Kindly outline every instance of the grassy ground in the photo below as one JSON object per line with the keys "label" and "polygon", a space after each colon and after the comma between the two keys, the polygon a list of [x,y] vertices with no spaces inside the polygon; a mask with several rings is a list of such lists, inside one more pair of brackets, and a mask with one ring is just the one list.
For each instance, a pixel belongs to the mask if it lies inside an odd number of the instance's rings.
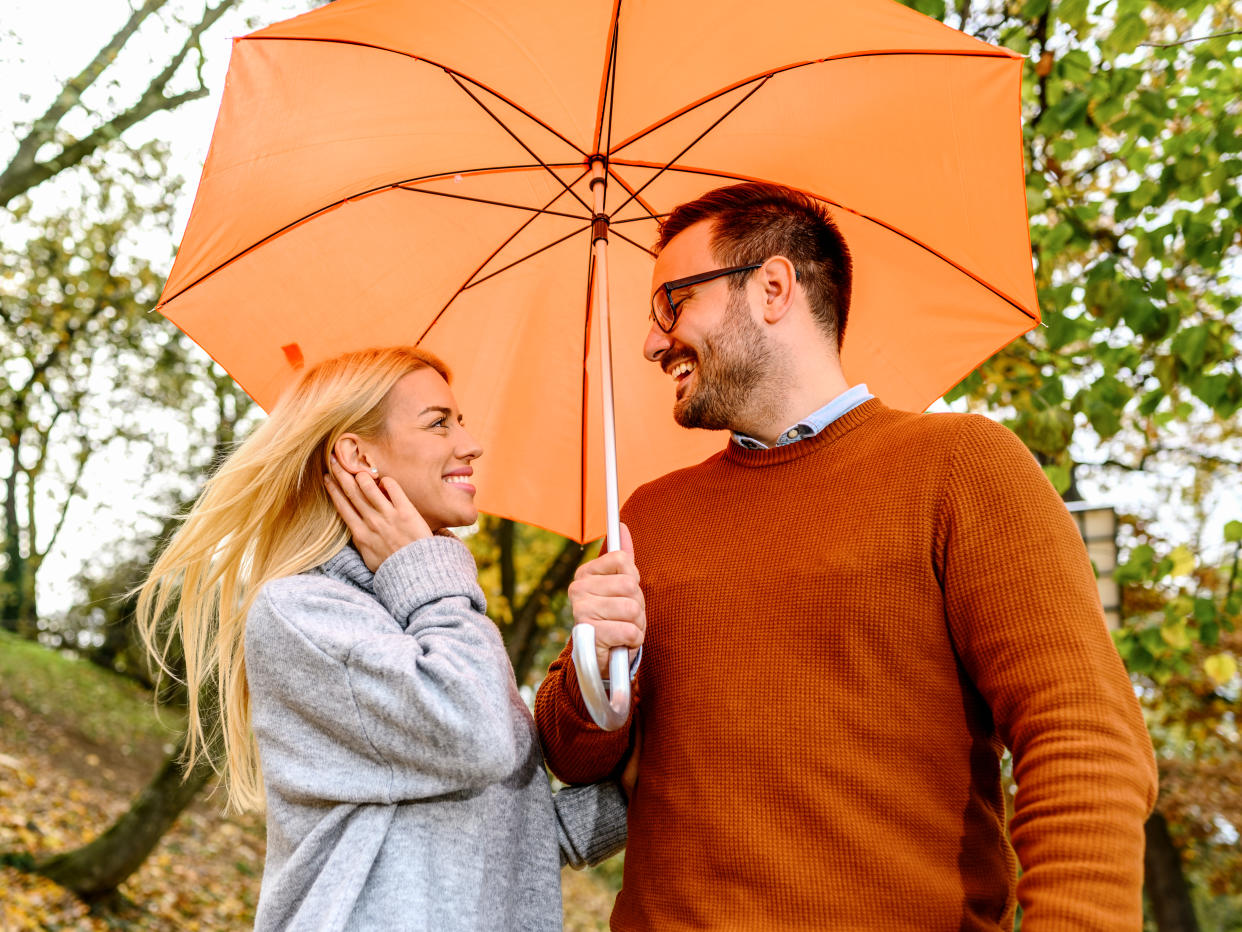
{"label": "grassy ground", "polygon": [[[183,723],[179,716],[165,712],[157,719],[148,693],[129,681],[0,631],[0,854],[22,852],[37,859],[84,844],[113,822],[157,769]],[[251,928],[262,869],[264,847],[262,818],[223,815],[220,795],[200,798],[181,818],[142,868],[123,886],[118,901],[90,910],[70,893],[51,882],[8,866],[0,866],[0,932],[31,929],[100,932],[104,930],[230,930]],[[619,878],[618,861],[587,872],[564,871],[565,928],[571,932],[605,930]]]}

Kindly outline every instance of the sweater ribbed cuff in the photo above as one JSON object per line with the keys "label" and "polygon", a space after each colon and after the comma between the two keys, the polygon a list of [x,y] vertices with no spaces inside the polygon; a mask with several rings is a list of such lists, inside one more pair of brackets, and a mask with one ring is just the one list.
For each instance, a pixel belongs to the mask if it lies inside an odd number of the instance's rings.
{"label": "sweater ribbed cuff", "polygon": [[422,606],[446,597],[467,596],[476,612],[483,613],[486,608],[485,598],[477,582],[477,569],[472,555],[465,545],[454,537],[434,536],[412,542],[387,558],[380,566],[374,576],[374,594],[404,629],[408,625],[410,616]]}

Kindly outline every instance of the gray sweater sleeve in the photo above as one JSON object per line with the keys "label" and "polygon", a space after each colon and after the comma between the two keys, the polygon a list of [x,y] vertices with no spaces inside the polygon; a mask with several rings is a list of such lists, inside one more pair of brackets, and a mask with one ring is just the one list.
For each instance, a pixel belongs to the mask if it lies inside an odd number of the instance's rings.
{"label": "gray sweater sleeve", "polygon": [[627,806],[620,789],[615,782],[606,781],[597,784],[564,787],[553,795],[557,821],[557,829],[562,863],[577,869],[598,864],[624,849],[627,838]]}
{"label": "gray sweater sleeve", "polygon": [[247,651],[262,651],[265,681],[285,681],[277,708],[289,721],[288,736],[303,743],[303,760],[316,760],[315,772],[295,776],[310,795],[345,801],[391,803],[483,787],[506,777],[515,767],[517,750],[510,718],[511,672],[499,633],[482,612],[484,602],[472,556],[460,540],[438,537],[413,542],[387,559],[375,574],[374,587],[379,602],[339,581],[311,575],[281,579],[265,587],[248,624]]}

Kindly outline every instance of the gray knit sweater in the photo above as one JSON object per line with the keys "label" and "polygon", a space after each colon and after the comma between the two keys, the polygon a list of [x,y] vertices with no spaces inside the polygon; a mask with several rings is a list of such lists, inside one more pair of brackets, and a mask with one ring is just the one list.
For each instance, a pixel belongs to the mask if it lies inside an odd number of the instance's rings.
{"label": "gray knit sweater", "polygon": [[267,856],[256,920],[258,930],[529,930],[561,929],[560,865],[596,863],[625,845],[625,805],[614,784],[564,789],[553,800],[531,716],[520,696],[497,628],[486,618],[474,560],[464,544],[449,535],[413,542],[387,559],[373,576],[351,545],[314,571],[270,582],[261,591],[248,615],[245,646],[253,728],[258,740],[267,797]]}

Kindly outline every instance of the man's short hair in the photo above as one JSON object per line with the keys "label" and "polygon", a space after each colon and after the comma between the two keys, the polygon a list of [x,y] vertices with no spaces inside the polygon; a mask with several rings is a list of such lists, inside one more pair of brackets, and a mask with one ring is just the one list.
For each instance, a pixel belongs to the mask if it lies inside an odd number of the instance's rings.
{"label": "man's short hair", "polygon": [[[779,255],[791,260],[815,318],[828,336],[835,337],[839,353],[843,342],[848,315],[852,284],[852,261],[848,247],[823,203],[795,189],[776,184],[753,182],[720,187],[675,208],[660,226],[656,249],[658,253],[678,234],[700,221],[714,220],[711,243],[714,258],[724,266],[760,263]],[[745,277],[734,277],[729,286],[738,290],[745,288]]]}

